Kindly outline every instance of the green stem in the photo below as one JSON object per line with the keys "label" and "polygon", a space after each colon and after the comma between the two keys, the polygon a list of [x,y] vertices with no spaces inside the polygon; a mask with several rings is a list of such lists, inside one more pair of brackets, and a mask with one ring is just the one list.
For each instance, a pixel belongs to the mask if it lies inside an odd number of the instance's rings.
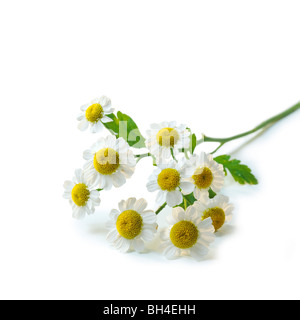
{"label": "green stem", "polygon": [[165,207],[166,207],[167,203],[164,203],[163,205],[159,207],[159,209],[155,212],[157,216]]}
{"label": "green stem", "polygon": [[142,159],[143,158],[151,156],[151,154],[149,153],[144,153],[146,154],[135,155],[135,158],[138,158],[138,161]]}
{"label": "green stem", "polygon": [[183,195],[183,199],[184,199],[186,205],[186,201],[190,206],[193,205],[186,196],[182,194]]}
{"label": "green stem", "polygon": [[172,148],[170,148],[172,158],[177,162],[178,162],[178,161],[175,156],[174,153],[174,149]]}
{"label": "green stem", "polygon": [[104,189],[95,189],[99,192],[103,190]]}
{"label": "green stem", "polygon": [[184,200],[184,207],[186,211],[187,208],[187,201],[185,197],[183,198]]}
{"label": "green stem", "polygon": [[[267,127],[267,126],[272,125],[281,120],[300,109],[300,102],[295,105],[281,113],[263,122],[257,126],[253,129],[237,135],[231,137],[225,138],[219,138],[209,137],[204,135],[202,139],[197,141],[197,145],[198,145],[204,142],[216,142],[220,143],[220,144],[217,149],[216,149],[211,153],[214,153],[220,149],[223,145],[231,141],[247,136]],[[143,158],[151,156],[151,154],[149,153],[144,153],[146,154],[136,155],[134,156],[138,159],[137,161],[141,160]],[[172,148],[171,149],[171,153],[174,159],[176,160],[174,156],[174,154]],[[180,150],[180,151],[184,152],[184,150]]]}
{"label": "green stem", "polygon": [[[300,109],[300,101],[299,103],[279,114],[263,122],[259,125],[257,126],[253,129],[237,135],[231,137],[225,138],[217,138],[209,137],[204,135],[204,143],[205,142],[219,142],[220,146],[213,152],[215,152],[226,143],[230,141],[238,139],[254,133],[262,129],[279,121],[293,113],[299,109]],[[203,141],[199,141],[201,140],[197,141],[197,145],[201,143]]]}

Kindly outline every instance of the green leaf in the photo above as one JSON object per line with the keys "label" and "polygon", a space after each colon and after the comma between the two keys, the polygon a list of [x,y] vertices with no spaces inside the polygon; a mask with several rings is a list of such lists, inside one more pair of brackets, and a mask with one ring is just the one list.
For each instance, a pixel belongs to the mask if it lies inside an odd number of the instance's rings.
{"label": "green leaf", "polygon": [[141,134],[136,124],[131,117],[119,111],[117,114],[117,117],[113,114],[106,115],[114,121],[108,123],[104,123],[104,126],[113,134],[118,138],[120,137],[124,138],[125,142],[126,140],[130,146],[136,148],[144,148],[145,146],[145,139]]}
{"label": "green leaf", "polygon": [[193,154],[195,149],[197,145],[197,138],[195,134],[194,133],[191,137],[191,153]]}
{"label": "green leaf", "polygon": [[[188,207],[194,204],[195,200],[196,202],[197,200],[194,196],[192,192],[191,194],[187,195],[183,195],[183,199],[185,199],[186,199],[186,201],[187,207]],[[185,204],[184,200],[183,201],[180,205],[176,206],[177,207],[183,207],[181,208],[185,209]]]}
{"label": "green leaf", "polygon": [[256,178],[252,173],[250,168],[243,164],[242,165],[240,160],[234,159],[230,160],[231,156],[229,155],[222,155],[215,158],[213,159],[217,162],[223,165],[226,176],[227,174],[227,170],[230,172],[234,179],[234,180],[243,185],[245,184],[256,185],[258,184],[258,180]]}
{"label": "green leaf", "polygon": [[209,198],[212,199],[217,195],[210,187],[209,192]]}
{"label": "green leaf", "polygon": [[108,114],[107,116],[113,120],[112,122],[104,123],[103,124],[112,134],[117,135],[118,135],[119,131],[119,119],[117,119],[117,117],[113,114]]}

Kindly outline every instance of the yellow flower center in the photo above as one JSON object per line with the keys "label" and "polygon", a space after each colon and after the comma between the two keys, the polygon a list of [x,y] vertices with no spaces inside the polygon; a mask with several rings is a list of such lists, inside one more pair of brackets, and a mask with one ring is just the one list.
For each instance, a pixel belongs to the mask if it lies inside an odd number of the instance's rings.
{"label": "yellow flower center", "polygon": [[118,152],[110,148],[105,148],[100,150],[95,154],[94,159],[94,166],[95,168],[100,174],[105,175],[110,175],[117,171],[120,165],[120,161]]}
{"label": "yellow flower center", "polygon": [[85,113],[86,117],[86,119],[90,122],[94,123],[101,119],[103,116],[103,110],[102,106],[98,103],[95,103],[88,107]]}
{"label": "yellow flower center", "polygon": [[225,222],[225,214],[224,210],[218,207],[214,207],[216,208],[211,208],[207,210],[203,213],[202,220],[206,219],[210,217],[212,219],[214,228],[215,228],[215,231],[219,230],[224,224]]}
{"label": "yellow flower center", "polygon": [[81,183],[79,183],[74,186],[71,193],[72,199],[77,206],[85,206],[88,200],[89,200],[90,192],[85,184]]}
{"label": "yellow flower center", "polygon": [[193,247],[196,243],[198,239],[199,233],[199,232],[195,224],[189,221],[180,221],[173,226],[170,232],[170,238],[173,244],[177,247],[181,249],[187,249]]}
{"label": "yellow flower center", "polygon": [[116,225],[117,230],[121,236],[125,238],[130,240],[135,238],[136,237],[140,234],[142,230],[143,220],[140,214],[137,212],[133,210],[127,210],[120,214],[117,220]]}
{"label": "yellow flower center", "polygon": [[159,175],[158,174],[158,178],[157,182],[161,189],[163,190],[172,191],[179,187],[180,183],[180,176],[179,172],[175,169],[167,168],[169,169],[163,169]]}
{"label": "yellow flower center", "polygon": [[195,185],[200,189],[205,189],[210,187],[212,183],[213,179],[213,175],[211,170],[209,168],[205,167],[204,168],[200,168],[196,170],[193,176],[194,182]]}
{"label": "yellow flower center", "polygon": [[174,147],[177,143],[180,137],[178,131],[172,128],[162,128],[157,134],[156,138],[159,145],[165,147]]}

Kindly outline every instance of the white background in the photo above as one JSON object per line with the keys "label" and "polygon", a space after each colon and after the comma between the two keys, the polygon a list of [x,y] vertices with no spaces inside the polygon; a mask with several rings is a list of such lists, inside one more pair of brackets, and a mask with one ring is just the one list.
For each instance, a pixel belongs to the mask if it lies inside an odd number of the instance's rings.
{"label": "white background", "polygon": [[[117,207],[118,202],[131,196],[147,198],[150,208],[156,210],[155,195],[147,192],[145,185],[152,168],[150,159],[142,159],[132,179],[121,189],[101,193],[102,204],[95,214],[82,221],[73,220],[68,202],[62,198],[63,182],[73,176],[74,169],[83,166],[82,152],[102,134],[81,133],[77,128],[76,117],[81,105],[102,94],[109,96],[115,108],[132,116],[143,132],[154,122],[173,120],[187,124],[197,133],[225,137],[247,130],[298,102],[300,98],[300,1],[179,1],[175,0],[43,1],[23,1],[1,1],[0,8],[1,155],[0,286],[0,298],[5,299],[291,299],[299,298],[300,275],[299,132],[300,112],[275,125],[256,140],[240,148],[248,139],[239,140],[221,149],[219,154],[229,152],[250,166],[261,183],[257,186],[239,186],[228,177],[224,190],[236,207],[234,220],[219,233],[208,257],[200,263],[187,259],[168,262],[157,249],[147,254],[120,254],[106,243],[105,223],[110,209]],[[159,216],[160,225],[164,224],[166,211]],[[204,149],[211,152],[217,145],[207,145]],[[154,248],[159,244],[155,241],[149,247]]]}

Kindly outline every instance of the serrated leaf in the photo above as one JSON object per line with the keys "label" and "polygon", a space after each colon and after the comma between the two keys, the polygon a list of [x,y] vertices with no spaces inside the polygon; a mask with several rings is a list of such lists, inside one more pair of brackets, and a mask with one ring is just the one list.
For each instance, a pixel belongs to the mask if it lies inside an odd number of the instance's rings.
{"label": "serrated leaf", "polygon": [[122,137],[127,141],[130,146],[136,148],[144,148],[145,146],[145,139],[141,134],[136,124],[131,117],[119,111],[117,114],[117,117],[113,114],[106,115],[113,120],[112,122],[104,123],[104,125],[110,132],[114,134],[117,138]]}
{"label": "serrated leaf", "polygon": [[215,158],[214,159],[215,161],[223,165],[225,173],[226,174],[227,174],[227,170],[230,172],[234,179],[234,180],[243,185],[245,184],[256,185],[258,184],[258,181],[254,175],[253,175],[251,170],[247,165],[241,164],[241,161],[236,159],[231,159],[231,155],[222,155]]}

